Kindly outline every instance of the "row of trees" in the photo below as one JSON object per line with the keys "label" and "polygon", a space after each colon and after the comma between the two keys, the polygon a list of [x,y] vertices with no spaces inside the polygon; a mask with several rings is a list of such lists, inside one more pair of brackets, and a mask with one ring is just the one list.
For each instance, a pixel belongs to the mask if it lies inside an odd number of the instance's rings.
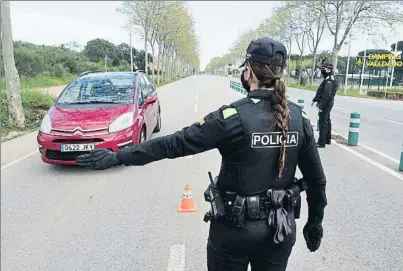
{"label": "row of trees", "polygon": [[[15,64],[20,76],[25,77],[32,77],[42,75],[48,75],[58,77],[63,77],[66,73],[75,74],[90,70],[105,70],[105,55],[107,56],[106,63],[106,67],[108,71],[126,71],[130,70],[130,48],[128,44],[124,43],[116,45],[106,40],[100,39],[95,39],[87,42],[83,50],[79,50],[79,45],[75,42],[58,46],[36,45],[28,42],[18,41],[13,42]],[[144,50],[137,50],[133,47],[132,49],[134,62],[134,70],[138,69],[145,70]],[[0,74],[4,76],[4,70],[3,63],[0,63]],[[152,55],[148,54],[149,62],[153,62]]]}
{"label": "row of trees", "polygon": [[[324,61],[331,61],[336,70],[338,66],[338,55],[341,48],[347,41],[352,29],[360,29],[360,33],[376,34],[380,40],[384,36],[377,30],[381,27],[397,28],[403,21],[402,13],[403,7],[403,1],[347,1],[343,0],[327,1],[321,1],[292,1],[282,2],[274,11],[272,16],[266,19],[255,29],[249,30],[238,39],[228,53],[223,56],[213,58],[206,69],[212,71],[221,68],[229,63],[238,63],[244,59],[246,49],[250,41],[259,37],[268,36],[282,41],[288,49],[290,63],[293,58],[297,70],[301,70],[306,64],[306,60],[310,58],[311,71],[310,76],[313,83],[316,67]],[[329,56],[329,52],[319,52],[318,49],[325,31],[333,37],[333,46]],[[291,49],[295,43],[298,50],[296,55]],[[298,72],[299,80],[301,80],[302,72]],[[306,55],[309,50],[310,55]],[[391,48],[394,49],[394,43]]]}
{"label": "row of trees", "polygon": [[[148,47],[151,47],[151,58],[159,60],[153,62],[152,77],[154,77],[154,71],[164,70],[168,72],[171,76],[180,73],[193,73],[199,70],[200,63],[198,49],[198,41],[195,32],[194,23],[193,19],[185,5],[185,1],[124,1],[118,11],[127,16],[129,32],[132,25],[138,26],[142,29],[142,33],[144,40],[145,55],[148,55]],[[145,70],[148,70],[149,61],[145,60]]]}
{"label": "row of trees", "polygon": [[[44,74],[60,77],[67,73],[74,74],[89,70],[99,70],[118,71],[123,70],[127,71],[139,69],[144,70],[151,75],[156,83],[170,80],[193,74],[199,70],[198,42],[195,32],[193,19],[186,7],[184,1],[173,2],[163,1],[124,1],[118,11],[127,16],[128,23],[126,27],[132,35],[132,28],[136,27],[141,30],[136,35],[142,35],[144,42],[144,50],[138,50],[131,45],[124,43],[117,45],[102,39],[95,39],[87,42],[83,50],[79,50],[79,45],[74,42],[57,46],[36,45],[19,41],[13,43],[9,1],[1,1],[1,23],[0,74],[6,78],[8,117],[13,127],[24,130],[25,124],[25,118],[21,98],[20,76],[30,77]],[[147,52],[150,46],[152,52]]]}

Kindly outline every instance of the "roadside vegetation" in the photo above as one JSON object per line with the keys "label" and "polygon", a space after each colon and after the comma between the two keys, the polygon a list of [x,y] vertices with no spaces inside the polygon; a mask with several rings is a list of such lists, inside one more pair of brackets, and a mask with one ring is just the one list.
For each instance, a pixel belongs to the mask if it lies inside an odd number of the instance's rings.
{"label": "roadside vegetation", "polygon": [[[48,88],[58,86],[57,91],[84,71],[130,71],[133,60],[133,70],[145,70],[159,87],[166,84],[198,72],[199,68],[198,43],[195,33],[193,20],[184,3],[163,1],[151,2],[145,1],[141,2],[123,1],[122,5],[117,11],[131,23],[125,26],[129,38],[129,29],[133,36],[141,37],[145,43],[143,49],[135,48],[126,43],[114,44],[109,41],[99,38],[88,41],[85,45],[81,45],[76,42],[51,46],[35,44],[23,41],[12,41],[12,30],[9,1],[1,1],[1,41],[0,45],[1,131],[2,140],[15,135],[38,128],[45,114],[53,103],[55,93],[47,93]],[[5,82],[18,82],[12,84]]]}

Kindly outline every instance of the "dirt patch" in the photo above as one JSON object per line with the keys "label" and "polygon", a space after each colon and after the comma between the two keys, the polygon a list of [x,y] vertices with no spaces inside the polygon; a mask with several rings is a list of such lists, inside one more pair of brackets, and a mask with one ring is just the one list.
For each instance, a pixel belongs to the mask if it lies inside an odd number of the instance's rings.
{"label": "dirt patch", "polygon": [[338,135],[332,134],[331,138],[337,142],[339,144],[347,145],[348,141],[345,137]]}
{"label": "dirt patch", "polygon": [[65,87],[67,85],[59,85],[61,86],[56,86],[48,87],[38,88],[34,90],[44,92],[51,94],[53,96],[58,96],[62,91]]}

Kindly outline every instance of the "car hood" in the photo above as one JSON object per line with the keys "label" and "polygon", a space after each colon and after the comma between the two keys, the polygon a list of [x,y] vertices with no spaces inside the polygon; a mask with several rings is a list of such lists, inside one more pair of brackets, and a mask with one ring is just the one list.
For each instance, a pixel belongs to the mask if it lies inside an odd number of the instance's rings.
{"label": "car hood", "polygon": [[79,127],[83,130],[99,129],[103,128],[107,128],[111,122],[123,114],[128,112],[132,112],[133,108],[133,105],[124,105],[120,106],[111,106],[99,108],[73,108],[53,106],[49,111],[49,115],[52,123],[52,128],[55,129],[71,130]]}

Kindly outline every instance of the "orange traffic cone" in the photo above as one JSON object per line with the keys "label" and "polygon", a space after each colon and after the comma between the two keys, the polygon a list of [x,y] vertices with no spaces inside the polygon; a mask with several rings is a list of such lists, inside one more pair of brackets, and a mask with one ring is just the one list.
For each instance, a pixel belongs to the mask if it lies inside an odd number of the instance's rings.
{"label": "orange traffic cone", "polygon": [[193,200],[191,195],[191,191],[189,185],[186,185],[184,189],[184,191],[182,199],[180,204],[178,208],[178,212],[196,212],[197,210],[197,206],[195,202]]}

